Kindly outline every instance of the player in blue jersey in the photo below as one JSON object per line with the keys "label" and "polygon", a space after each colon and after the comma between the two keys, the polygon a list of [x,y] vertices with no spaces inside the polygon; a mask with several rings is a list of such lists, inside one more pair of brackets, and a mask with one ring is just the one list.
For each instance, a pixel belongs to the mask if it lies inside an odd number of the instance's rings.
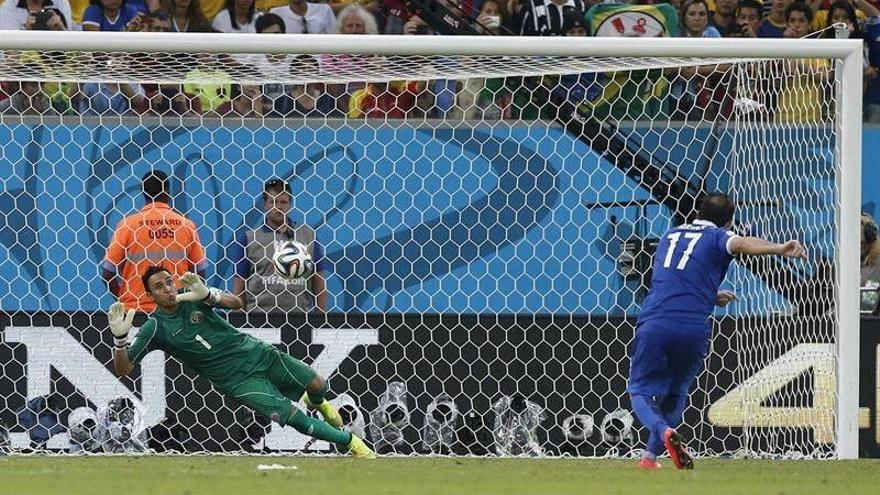
{"label": "player in blue jersey", "polygon": [[718,291],[731,262],[736,255],[777,255],[794,258],[806,258],[805,250],[796,239],[779,244],[752,237],[738,236],[729,231],[735,209],[735,203],[725,194],[711,193],[701,201],[696,221],[670,229],[661,239],[654,259],[652,285],[638,317],[635,337],[630,350],[631,366],[627,390],[636,416],[651,433],[639,467],[646,469],[660,468],[655,458],[666,449],[677,469],[693,469],[693,461],[675,428],[681,423],[689,388],[700,371],[709,349],[710,327],[708,320],[715,305],[723,307],[735,300],[737,295],[729,291]]}

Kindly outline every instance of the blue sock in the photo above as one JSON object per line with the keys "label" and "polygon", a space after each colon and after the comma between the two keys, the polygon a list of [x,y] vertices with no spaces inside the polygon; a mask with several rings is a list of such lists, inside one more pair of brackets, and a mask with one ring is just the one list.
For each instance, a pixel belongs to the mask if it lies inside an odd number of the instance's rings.
{"label": "blue sock", "polygon": [[688,400],[688,396],[684,395],[670,395],[663,398],[660,402],[660,409],[666,422],[670,427],[675,428],[681,424],[683,419],[683,412],[687,405]]}
{"label": "blue sock", "polygon": [[631,403],[635,414],[643,425],[650,430],[650,434],[649,439],[645,450],[656,455],[663,452],[664,447],[663,435],[665,431],[669,426],[663,412],[653,397],[639,394],[631,394]]}
{"label": "blue sock", "polygon": [[659,434],[654,431],[651,431],[645,450],[646,454],[642,456],[644,457],[656,459],[657,456],[661,454],[666,450],[664,438],[662,433]]}

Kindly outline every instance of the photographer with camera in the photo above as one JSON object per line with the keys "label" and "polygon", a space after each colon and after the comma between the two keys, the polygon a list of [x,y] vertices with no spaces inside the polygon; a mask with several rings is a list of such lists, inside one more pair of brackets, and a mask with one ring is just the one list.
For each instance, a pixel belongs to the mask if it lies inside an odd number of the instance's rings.
{"label": "photographer with camera", "polygon": [[[77,83],[52,81],[43,82],[35,81],[22,81],[6,90],[10,96],[0,110],[17,114],[62,115],[76,113],[76,99],[78,95],[78,87]],[[49,6],[27,14],[24,20],[24,29],[36,31],[60,31],[69,29],[68,17],[58,8]],[[67,57],[60,56],[58,52],[51,52],[47,54],[32,52],[23,52],[18,58],[21,64],[31,67],[34,72],[45,74],[56,74],[71,62]],[[13,0],[7,0],[0,8],[5,13],[4,8],[13,3]],[[64,4],[70,13],[67,0],[63,0]],[[17,5],[26,5],[23,0]],[[52,2],[47,1],[43,4],[48,5]],[[59,6],[59,1],[55,0]]]}
{"label": "photographer with camera", "polygon": [[68,24],[62,12],[58,9],[49,7],[41,10],[30,16],[28,24],[28,29],[38,31],[53,31],[68,30]]}
{"label": "photographer with camera", "polygon": [[877,313],[880,308],[878,304],[878,291],[880,287],[880,241],[878,241],[878,226],[872,216],[862,212],[860,220],[860,276],[861,298],[861,311]]}
{"label": "photographer with camera", "polygon": [[72,19],[71,8],[68,0],[5,0],[0,7],[0,30],[69,30],[72,25]]}

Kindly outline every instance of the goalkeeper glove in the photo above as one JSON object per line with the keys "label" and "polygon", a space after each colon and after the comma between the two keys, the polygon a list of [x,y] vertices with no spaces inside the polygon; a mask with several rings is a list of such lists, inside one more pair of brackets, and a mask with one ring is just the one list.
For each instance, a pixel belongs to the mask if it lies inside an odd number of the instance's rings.
{"label": "goalkeeper glove", "polygon": [[135,313],[135,309],[130,309],[126,311],[125,306],[120,302],[116,302],[111,305],[108,314],[108,323],[114,338],[114,345],[115,349],[121,350],[126,348],[128,341],[128,335],[130,331]]}
{"label": "goalkeeper glove", "polygon": [[181,282],[188,291],[176,296],[176,302],[188,301],[193,302],[204,302],[210,305],[217,305],[222,294],[222,290],[215,288],[208,288],[203,282],[199,276],[190,272],[188,272],[179,278]]}

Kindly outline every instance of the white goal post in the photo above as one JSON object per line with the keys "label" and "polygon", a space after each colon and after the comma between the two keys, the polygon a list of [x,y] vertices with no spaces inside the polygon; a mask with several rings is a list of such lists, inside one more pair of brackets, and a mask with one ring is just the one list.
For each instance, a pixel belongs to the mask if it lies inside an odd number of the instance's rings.
{"label": "white goal post", "polygon": [[[768,182],[778,182],[788,177],[793,181],[775,189],[761,181],[762,167],[754,161],[760,157],[769,157],[768,160],[781,160],[794,174],[799,170],[796,162],[802,154],[831,152],[833,155],[827,170],[814,172],[819,176],[817,183],[826,177],[831,179],[826,186],[828,189],[814,194],[819,198],[810,199],[812,194],[800,204],[805,211],[822,210],[830,222],[820,226],[818,219],[808,227],[817,230],[816,239],[830,238],[825,242],[828,248],[822,248],[831,257],[834,284],[832,299],[825,307],[825,315],[816,314],[809,317],[825,321],[834,329],[832,334],[824,336],[816,343],[830,346],[834,354],[833,374],[836,381],[833,393],[833,447],[828,454],[813,446],[814,440],[778,440],[779,445],[775,444],[777,440],[762,437],[753,443],[753,431],[761,431],[761,420],[751,423],[746,417],[740,425],[722,434],[715,432],[712,425],[694,429],[693,436],[698,437],[702,434],[718,439],[715,435],[722,435],[717,443],[707,441],[699,451],[708,454],[735,453],[740,450],[756,454],[769,450],[773,455],[787,456],[792,450],[809,457],[833,457],[838,459],[858,458],[858,437],[859,437],[859,212],[861,203],[862,68],[863,68],[862,40],[813,40],[813,39],[801,39],[584,38],[553,37],[553,38],[531,38],[531,37],[473,37],[473,36],[248,35],[249,34],[103,33],[66,32],[4,31],[0,37],[0,81],[76,81],[76,82],[129,83],[184,83],[183,72],[160,68],[153,64],[116,66],[85,63],[85,58],[77,58],[81,54],[129,53],[127,54],[156,55],[156,60],[168,54],[217,54],[217,55],[280,54],[283,55],[381,56],[379,64],[368,62],[361,66],[309,73],[305,65],[301,71],[256,75],[235,65],[224,66],[232,83],[257,85],[269,81],[283,84],[305,84],[313,81],[328,84],[346,84],[354,81],[384,81],[406,80],[406,81],[467,80],[481,80],[484,84],[488,78],[504,78],[506,80],[518,77],[560,76],[565,74],[595,73],[595,74],[616,74],[619,70],[625,80],[640,71],[655,70],[668,75],[670,70],[685,72],[680,70],[692,66],[726,67],[737,88],[745,88],[732,104],[735,108],[729,115],[718,117],[705,113],[697,118],[693,125],[673,123],[673,118],[650,116],[644,119],[620,117],[611,114],[595,118],[598,124],[595,129],[602,132],[612,125],[616,133],[625,126],[627,129],[641,128],[640,133],[626,135],[621,142],[633,143],[639,153],[667,153],[665,156],[674,162],[675,157],[689,160],[695,148],[710,164],[720,146],[731,154],[724,159],[726,166],[717,171],[708,167],[703,173],[714,178],[707,182],[705,177],[701,178],[695,169],[688,173],[672,165],[679,175],[690,178],[694,184],[700,184],[701,189],[705,184],[728,185],[732,191],[762,191],[766,189],[767,195],[779,194],[787,190],[792,196],[801,194],[794,176],[784,176],[785,172],[778,172],[779,176],[771,174]],[[594,270],[601,266],[616,266],[614,261],[599,261],[603,256],[619,256],[618,247],[587,248],[580,256],[596,259],[596,265],[582,265],[567,275],[554,278],[552,274],[548,283],[552,293],[540,295],[521,289],[517,282],[510,282],[517,296],[524,290],[520,299],[507,299],[496,304],[491,301],[504,297],[504,277],[515,277],[516,273],[502,261],[496,265],[494,258],[478,269],[469,268],[467,263],[454,265],[459,272],[450,271],[449,277],[437,277],[437,284],[430,282],[430,276],[413,272],[398,276],[392,267],[386,276],[376,267],[378,280],[370,282],[365,274],[357,287],[366,293],[372,287],[370,296],[364,299],[360,293],[352,294],[354,303],[348,306],[340,305],[330,308],[331,313],[337,313],[340,334],[324,333],[335,324],[328,324],[327,328],[319,326],[312,328],[309,323],[299,322],[297,328],[311,328],[312,345],[318,342],[318,337],[325,339],[327,350],[336,342],[340,347],[332,352],[354,352],[359,357],[351,359],[353,366],[363,365],[364,362],[372,363],[364,371],[357,371],[357,376],[339,378],[331,382],[334,392],[351,398],[356,402],[369,401],[372,406],[362,406],[378,412],[376,404],[383,399],[370,384],[362,396],[339,387],[357,381],[371,382],[369,374],[385,364],[393,371],[392,376],[382,376],[383,383],[405,382],[410,377],[402,375],[418,376],[421,369],[430,369],[431,373],[444,373],[435,367],[425,368],[424,362],[407,357],[407,344],[399,344],[399,349],[394,342],[387,343],[404,357],[392,362],[393,351],[381,352],[386,361],[376,360],[363,350],[351,350],[361,344],[365,348],[393,334],[398,326],[407,326],[407,315],[418,315],[419,321],[428,326],[426,332],[435,332],[447,326],[444,316],[456,318],[466,328],[469,324],[489,343],[493,359],[486,358],[482,350],[476,350],[470,366],[473,365],[473,373],[491,375],[493,366],[505,359],[504,350],[510,347],[508,357],[517,355],[516,340],[493,340],[492,332],[497,331],[484,327],[481,317],[504,315],[513,312],[519,318],[538,322],[545,315],[550,315],[548,325],[560,327],[554,338],[564,335],[572,330],[553,319],[554,314],[565,314],[567,323],[577,325],[582,322],[576,318],[583,318],[595,325],[609,325],[616,328],[628,325],[626,319],[637,313],[637,307],[616,301],[602,306],[585,294],[593,290],[592,286],[578,286],[583,283],[585,270]],[[511,164],[522,155],[515,152],[502,154],[507,144],[493,145],[500,135],[525,142],[530,140],[540,141],[535,145],[533,154],[526,157],[524,168],[511,171],[504,180],[513,180],[534,173],[529,186],[517,185],[513,193],[527,195],[554,181],[560,189],[560,196],[574,192],[578,187],[597,188],[595,204],[629,211],[629,200],[642,201],[644,196],[637,193],[645,191],[648,180],[640,188],[625,182],[610,184],[610,175],[600,178],[592,173],[561,168],[556,176],[541,169],[533,172],[527,161],[547,158],[540,150],[548,150],[554,139],[559,139],[554,129],[561,128],[563,135],[570,124],[578,125],[577,115],[562,118],[561,110],[549,107],[550,103],[537,104],[543,116],[549,109],[558,113],[556,122],[545,125],[529,121],[518,128],[510,122],[502,126],[483,114],[475,118],[455,116],[430,117],[427,111],[417,123],[427,127],[417,128],[417,124],[409,120],[392,121],[390,116],[387,122],[352,118],[351,116],[316,117],[312,124],[306,119],[242,117],[231,128],[223,130],[232,136],[237,126],[254,129],[252,134],[242,139],[259,150],[255,155],[267,169],[248,168],[243,162],[249,156],[247,148],[240,152],[239,161],[232,160],[226,170],[250,170],[250,172],[240,172],[245,180],[256,181],[287,173],[319,174],[310,170],[284,168],[281,160],[293,160],[289,156],[291,143],[271,143],[262,141],[264,135],[295,140],[300,127],[311,136],[308,139],[319,147],[323,144],[322,138],[334,143],[353,138],[355,142],[364,138],[359,133],[363,128],[387,123],[393,129],[384,137],[375,137],[375,142],[361,142],[364,150],[372,146],[384,147],[379,153],[390,162],[383,161],[383,166],[392,166],[399,149],[405,149],[420,129],[432,135],[446,131],[467,133],[467,136],[452,139],[456,144],[474,138],[472,134],[481,129],[490,134],[497,131],[497,135],[490,136],[479,145],[510,158]],[[11,116],[9,113],[0,114],[0,142],[6,142],[6,145],[0,145],[0,175],[7,176],[7,181],[0,177],[0,194],[8,193],[9,201],[1,204],[20,210],[20,203],[16,202],[22,195],[32,195],[37,203],[49,200],[42,207],[61,215],[66,208],[84,209],[84,218],[100,217],[99,228],[107,231],[122,215],[130,213],[136,205],[139,194],[136,187],[145,168],[144,164],[161,156],[162,163],[170,164],[168,168],[174,169],[178,163],[186,162],[187,156],[196,156],[196,154],[187,155],[186,146],[192,143],[180,144],[178,148],[154,156],[137,156],[127,175],[118,178],[121,186],[105,175],[100,180],[104,180],[97,189],[87,189],[92,173],[77,167],[88,167],[81,157],[71,157],[67,151],[54,158],[43,158],[43,162],[34,162],[50,168],[58,166],[58,172],[38,171],[39,165],[34,165],[34,178],[43,172],[47,178],[39,180],[37,192],[53,192],[55,199],[48,199],[28,189],[29,185],[23,178],[21,190],[25,192],[17,195],[8,192],[17,187],[25,152],[12,150],[12,145],[21,148],[20,142],[41,149],[36,154],[49,152],[46,149],[51,146],[69,148],[67,141],[86,135],[78,133],[85,127],[91,131],[106,124],[108,134],[114,133],[114,126],[127,119],[131,120],[132,133],[143,128],[151,129],[149,139],[153,139],[152,129],[168,129],[171,134],[181,127],[207,129],[207,132],[224,125],[229,117],[216,118],[204,116],[176,119],[176,117],[98,115],[95,122],[81,115],[47,116],[45,113],[23,112]],[[774,77],[761,75],[762,70],[783,72],[800,70],[783,67],[789,60],[824,59],[832,62],[827,71],[831,78],[819,84],[827,87],[830,112],[808,126],[811,130],[791,130],[795,125],[775,122],[772,117],[755,117],[741,108],[761,99],[747,97],[746,94]],[[43,238],[38,234],[34,239],[12,230],[9,224],[0,225],[4,235],[22,236],[18,241],[4,246],[5,265],[0,260],[0,273],[14,273],[15,280],[10,281],[10,294],[0,297],[0,313],[11,313],[3,319],[5,325],[0,345],[31,342],[38,345],[36,340],[28,340],[26,331],[10,331],[21,326],[34,332],[54,326],[56,312],[99,311],[101,305],[109,300],[106,293],[100,293],[101,283],[86,281],[85,289],[78,289],[69,284],[71,291],[84,290],[77,297],[67,298],[69,302],[48,303],[48,296],[31,300],[20,295],[32,291],[24,284],[29,280],[26,268],[13,268],[11,253],[29,241]],[[521,393],[522,382],[512,385],[513,388],[505,389],[505,380],[517,380],[509,375],[516,371],[502,372],[498,386],[487,393],[484,402],[496,407],[496,445],[487,449],[497,454],[537,453],[537,455],[574,452],[577,455],[607,455],[608,450],[557,450],[549,438],[565,438],[565,442],[574,442],[568,430],[571,421],[580,421],[580,411],[570,410],[565,406],[566,414],[571,413],[571,416],[557,418],[553,410],[541,417],[546,424],[554,423],[553,429],[565,424],[565,433],[543,433],[543,447],[531,450],[529,444],[513,448],[498,440],[497,428],[504,428],[498,422],[503,413],[497,411],[510,405],[499,399],[499,391],[513,390]],[[388,205],[388,218],[382,217],[375,225],[362,217],[381,211],[381,199],[421,172],[417,164],[433,157],[443,157],[446,149],[442,144],[435,143],[418,152],[419,156],[412,159],[414,164],[408,172],[400,172],[400,182],[379,187],[387,188],[372,195],[359,212],[360,221],[346,217],[352,228],[369,228],[383,235],[381,238],[394,242],[401,240],[394,237],[393,212],[404,204],[395,199]],[[405,426],[416,431],[413,436],[432,453],[434,444],[442,444],[443,432],[441,427],[429,434],[422,424],[415,424],[415,417],[424,419],[427,415],[424,405],[429,402],[431,411],[436,411],[438,393],[448,394],[454,402],[461,396],[475,395],[467,389],[470,377],[443,386],[444,390],[437,390],[433,384],[407,384],[411,390],[408,392],[416,398],[411,404],[414,424]],[[462,182],[450,194],[441,196],[428,180],[434,180],[441,172],[421,176],[422,184],[413,190],[412,198],[407,197],[410,207],[428,197],[427,203],[419,203],[425,210],[441,215],[446,207],[457,201],[456,194],[468,195],[467,170],[457,170],[458,163],[478,160],[472,157],[473,151],[458,151],[455,157],[448,158],[451,167],[446,172]],[[560,403],[567,401],[569,396],[590,392],[592,385],[587,385],[583,390],[576,385],[569,388],[558,381],[560,377],[550,375],[574,368],[574,359],[557,358],[558,347],[549,352],[553,358],[545,363],[539,376],[531,375],[537,355],[524,359],[521,370],[540,387],[544,379],[556,393],[557,389],[565,390],[560,392]],[[516,245],[517,249],[529,249],[537,252],[554,241],[554,235],[569,235],[579,217],[585,222],[593,222],[590,212],[584,218],[573,215],[567,220],[552,220],[553,213],[545,213],[543,227],[533,231],[530,238],[524,231],[522,239],[530,239]],[[332,231],[329,238],[324,241],[333,244],[339,267],[337,283],[343,290],[354,290],[346,284],[355,275],[343,271],[342,265],[355,270],[367,255],[368,246],[365,245],[356,249],[338,237],[344,226]],[[779,315],[792,315],[791,318],[799,318],[796,309],[798,303],[790,294],[797,294],[797,288],[788,293],[788,309],[770,309],[783,291],[768,281],[766,286],[753,289],[757,298],[767,302],[750,307],[757,308],[750,314],[736,315],[734,318],[744,318],[757,316],[772,319]],[[52,230],[51,223],[56,222],[60,230],[50,236],[64,253],[64,242],[83,246],[83,252],[100,252],[97,236],[93,232],[85,233],[87,227],[71,221],[69,226],[64,221],[47,220],[45,229]],[[622,358],[615,357],[614,359],[598,357],[591,354],[600,351],[594,348],[587,351],[588,358],[596,360],[596,371],[607,369],[604,366],[615,359],[617,360],[611,369],[614,376],[607,377],[610,389],[603,393],[603,400],[615,394],[616,398],[612,401],[622,402],[625,392],[623,389],[615,390],[624,383],[626,368],[620,369]],[[36,390],[21,390],[36,383],[33,377],[6,377],[16,383],[14,396],[0,397],[0,413],[20,407],[21,400],[51,391],[48,383]],[[766,215],[776,230],[768,229],[771,234],[798,236],[800,233],[788,219],[789,212],[779,211],[769,213],[755,210],[748,213],[752,228],[758,225],[758,232],[761,232],[760,222]],[[501,226],[509,220],[519,218],[518,215],[532,206],[511,207],[512,201],[488,194],[483,209],[497,209],[497,225],[486,225],[487,230]],[[806,140],[803,149],[790,153],[791,158],[779,157],[789,152],[779,152],[779,155],[768,145],[766,150],[761,143],[748,141],[756,136],[764,136],[766,133],[788,132],[779,142]],[[118,206],[123,211],[107,213],[108,210],[99,210],[96,202],[87,207],[64,205],[64,195],[71,195],[73,202],[85,200],[89,194],[108,194],[114,198],[124,197],[124,206]],[[645,221],[650,224],[649,230],[656,230],[664,222],[668,223],[675,215],[657,213],[657,219],[651,219],[652,211],[663,210],[663,199],[653,196],[658,202],[641,206],[640,214],[632,222],[633,233],[638,230],[639,222]],[[309,184],[320,189],[311,193],[333,195],[338,188],[356,187],[358,175],[352,174],[351,182],[337,181],[334,175],[316,176]],[[197,181],[196,189],[216,180],[218,194],[236,195],[235,194],[255,193],[252,186],[243,186],[243,191],[228,189],[221,172],[212,172]],[[34,72],[33,66],[21,63],[22,53],[40,52],[49,59],[58,59],[59,67]],[[664,152],[672,141],[667,141],[671,132],[652,141],[652,131],[662,135],[666,126],[689,137],[680,139],[689,139],[680,152]],[[576,140],[560,141],[567,151],[545,151],[558,154],[567,167],[576,162],[574,156],[583,152]],[[604,419],[612,421],[612,407],[603,402],[602,411],[589,411],[589,432],[593,431],[593,420],[597,430]],[[37,142],[30,136],[21,142],[14,137],[23,127],[41,126],[41,134],[47,142]],[[317,367],[324,366],[323,372],[332,374],[336,370],[328,360],[338,358],[341,361],[345,355],[336,356],[308,354]],[[711,390],[712,385],[701,380],[698,385],[704,393],[706,404],[693,404],[691,410],[708,409],[709,402],[715,402],[717,394]],[[381,438],[390,446],[395,440],[384,437],[386,427],[371,421],[368,410],[362,415],[366,416],[365,427],[375,428],[375,439],[368,433],[372,441]],[[534,328],[525,329],[519,345],[536,349],[546,344],[545,339],[529,337]],[[746,356],[753,336],[743,337],[728,334],[727,339],[732,349],[740,344]],[[464,273],[469,282],[472,277],[477,285],[469,289],[467,287],[454,287],[450,278],[454,273]],[[608,160],[627,152],[606,143],[596,153]],[[426,343],[414,340],[409,343],[426,349],[423,359],[429,359],[428,350],[436,348],[446,348],[429,337]],[[345,332],[358,328],[376,327],[376,321],[385,326],[364,338]],[[726,387],[734,387],[744,383],[752,371],[728,370],[732,376],[743,379]],[[101,342],[82,343],[90,350],[105,357],[109,355]],[[460,306],[450,299],[471,297],[474,292],[484,296],[485,305],[472,299]],[[759,285],[758,276],[736,274],[750,289]],[[495,288],[492,292],[482,286],[477,271],[492,279]],[[294,154],[305,161],[317,151],[303,144],[304,151],[297,151]],[[458,255],[463,258],[473,256],[479,258],[483,252],[483,244],[475,241],[474,253]],[[811,151],[810,141],[825,142],[827,139],[830,149]],[[49,365],[54,357],[41,358],[39,362],[48,382]],[[454,333],[451,333],[455,349],[466,349],[474,344],[467,341],[458,342]],[[713,148],[705,143],[712,139],[728,140],[734,144],[726,147],[717,144]],[[574,337],[571,348],[583,351],[585,337]],[[448,226],[441,221],[425,229],[455,230],[455,225]],[[628,342],[615,341],[608,344],[607,349],[623,350]],[[565,263],[572,263],[572,253],[559,256],[559,270]],[[291,354],[304,350],[303,344],[287,343]],[[71,184],[82,182],[83,186],[68,186],[62,184],[67,178],[55,174],[71,174]],[[764,69],[766,61],[784,61],[778,68]],[[75,240],[64,241],[64,229],[73,231]],[[530,301],[538,297],[546,297],[533,305],[537,310],[529,313]],[[94,145],[95,153],[101,157],[106,144]],[[586,443],[609,443],[610,440],[600,436]],[[447,358],[444,350],[434,358],[442,364]],[[685,78],[711,77],[688,71]],[[189,206],[202,203],[196,191]],[[280,331],[270,335],[279,344],[283,340]],[[542,234],[542,229],[559,227],[558,232]],[[45,320],[43,316],[27,316],[28,312],[49,313]],[[395,299],[396,290],[407,293],[405,299]],[[629,213],[621,213],[622,216],[612,216],[611,226]],[[500,253],[504,247],[492,248],[492,253],[502,259]],[[83,269],[81,277],[91,277],[94,271]],[[141,390],[137,394],[147,404],[147,392]],[[74,62],[63,62],[64,53],[72,55]],[[439,242],[429,236],[424,248]],[[792,348],[782,350],[766,359],[775,360],[782,353]],[[620,290],[626,290],[628,277],[625,274]],[[580,380],[591,370],[578,369]],[[147,417],[161,417],[156,411],[147,411]],[[193,174],[213,170],[205,165]],[[317,200],[306,207],[313,210],[318,209]],[[623,188],[632,193],[630,196],[618,195]],[[814,342],[809,339],[792,341],[793,344]],[[399,222],[407,222],[405,210],[400,216]],[[624,456],[630,451],[621,448],[615,451]],[[750,88],[743,81],[760,81]],[[463,412],[458,429],[466,425]],[[357,195],[354,195],[351,204],[360,205]],[[49,255],[45,262],[61,262]],[[76,263],[94,263],[96,260],[77,260]],[[436,247],[441,256],[447,245]],[[530,94],[538,94],[538,89],[526,88]],[[345,161],[345,151],[340,152],[338,160]],[[450,363],[450,371],[454,375],[456,362]],[[277,433],[277,441],[283,444],[283,434]],[[121,147],[120,156],[132,150]],[[525,397],[530,407],[535,397]],[[241,197],[234,198],[235,205],[241,205]],[[264,330],[273,325],[263,320]],[[768,328],[778,328],[778,323],[769,323]],[[743,323],[737,321],[732,328],[738,329]],[[483,425],[488,431],[494,429],[492,424]],[[471,321],[460,313],[474,315]],[[256,333],[260,333],[259,324],[253,324]],[[104,397],[105,392],[95,392],[96,397]],[[368,182],[376,177],[366,176],[362,179]],[[246,211],[236,209],[243,219]],[[10,367],[0,367],[0,371],[9,372]],[[436,321],[424,315],[438,315]],[[9,351],[16,359],[23,355]],[[211,146],[223,147],[222,143],[210,143]],[[314,159],[316,163],[327,158],[324,156]],[[399,253],[405,253],[407,246],[400,247]],[[389,168],[389,177],[398,173]],[[506,254],[515,259],[517,256],[525,256],[520,254]],[[438,296],[424,295],[433,290]],[[501,271],[497,275],[492,274],[493,268]],[[592,115],[582,116],[586,121],[592,118]],[[738,415],[748,415],[748,411],[740,411]],[[10,215],[14,210],[4,211],[3,214]],[[583,121],[580,128],[587,134]],[[89,393],[79,390],[90,400]],[[328,167],[332,161],[319,164]],[[522,322],[517,318],[514,323],[519,326]],[[152,404],[165,404],[165,399]],[[355,163],[351,166],[354,171],[359,165]],[[667,194],[674,194],[671,185]],[[384,308],[391,308],[385,317]],[[565,238],[562,243],[575,242]],[[29,258],[28,263],[36,263],[36,260]],[[220,246],[214,252],[224,252]],[[79,355],[71,351],[72,359]],[[665,176],[659,176],[658,180],[665,181]],[[505,391],[504,396],[516,395]],[[389,262],[388,260],[374,260],[374,262]],[[411,280],[412,277],[421,277],[418,281]],[[443,175],[435,179],[443,182]],[[777,198],[781,205],[785,198]],[[220,280],[219,269],[215,281]],[[813,380],[817,383],[821,380],[816,376]],[[206,163],[214,158],[203,158]],[[789,438],[783,433],[778,438]],[[712,137],[714,131],[721,137]],[[188,189],[190,185],[182,185],[181,188]],[[620,243],[626,252],[626,243]],[[520,370],[513,364],[511,370]],[[760,200],[759,194],[751,199]],[[551,406],[542,403],[542,407],[549,408]],[[630,239],[622,234],[623,241]],[[797,433],[790,438],[800,438]],[[383,139],[391,139],[391,142],[383,142]],[[167,156],[178,152],[179,156]],[[389,395],[395,387],[389,387]],[[602,295],[595,298],[601,302]],[[374,165],[373,174],[379,165]],[[564,199],[557,200],[567,205]],[[440,204],[445,199],[449,204]],[[568,300],[575,300],[573,303],[565,303]],[[537,429],[551,428],[549,425]],[[12,428],[20,433],[24,430]],[[415,442],[406,440],[407,445]],[[215,156],[227,157],[221,153]],[[776,391],[769,391],[767,397]],[[638,447],[637,441],[631,447]],[[690,195],[689,189],[683,193]],[[754,433],[757,437],[764,433]],[[483,393],[480,385],[476,387]],[[341,273],[349,274],[344,278]],[[725,367],[730,365],[724,360]],[[591,377],[586,380],[600,379]],[[481,214],[475,209],[475,215]],[[419,232],[414,226],[413,232]],[[216,240],[207,240],[206,244]],[[483,240],[488,246],[489,240]],[[814,323],[805,323],[808,327]],[[547,91],[552,94],[553,88]],[[636,304],[634,299],[629,303]]]}

